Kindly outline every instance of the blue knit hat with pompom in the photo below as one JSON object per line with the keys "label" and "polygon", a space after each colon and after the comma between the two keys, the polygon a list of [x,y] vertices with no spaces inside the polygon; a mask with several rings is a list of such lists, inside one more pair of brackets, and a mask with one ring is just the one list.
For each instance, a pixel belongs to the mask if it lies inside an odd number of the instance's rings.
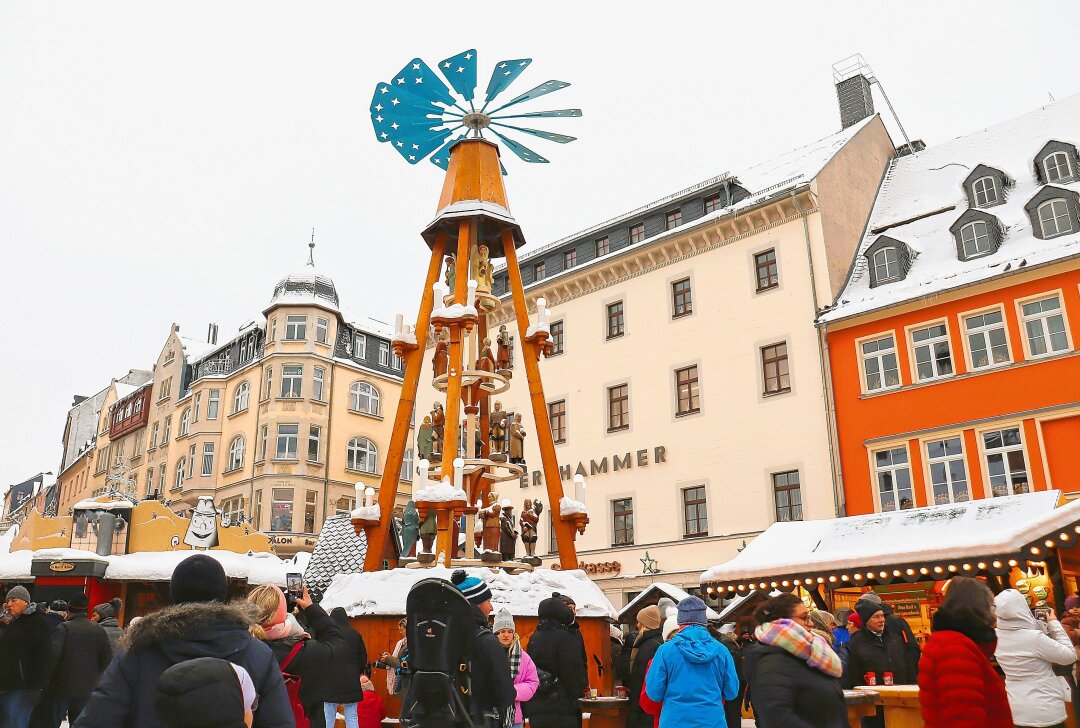
{"label": "blue knit hat with pompom", "polygon": [[453,572],[451,577],[451,581],[456,588],[461,592],[470,603],[474,605],[479,605],[492,599],[492,594],[485,580],[475,576],[469,576],[465,570],[460,569]]}

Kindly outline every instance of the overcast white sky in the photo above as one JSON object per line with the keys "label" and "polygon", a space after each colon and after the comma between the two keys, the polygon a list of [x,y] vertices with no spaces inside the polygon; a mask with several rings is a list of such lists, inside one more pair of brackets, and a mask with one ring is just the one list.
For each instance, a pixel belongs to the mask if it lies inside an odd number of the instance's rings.
{"label": "overcast white sky", "polygon": [[532,56],[534,63],[511,89],[519,92],[553,77],[574,85],[529,108],[582,107],[585,118],[553,121],[542,127],[581,137],[573,144],[529,143],[553,164],[508,163],[510,204],[532,245],[541,245],[711,176],[770,157],[840,129],[830,64],[858,51],[873,65],[910,135],[931,144],[1009,118],[1079,90],[1080,46],[1068,40],[1080,23],[1080,4],[1073,2],[932,2],[718,3],[561,2],[472,4],[321,2],[8,2],[0,5],[0,241],[5,328],[0,366],[0,487],[58,467],[64,417],[74,394],[91,395],[131,368],[149,368],[174,321],[190,336],[204,337],[208,321],[219,322],[223,338],[260,313],[280,275],[303,263],[311,227],[316,227],[317,264],[333,276],[347,309],[385,320],[416,308],[427,252],[418,235],[434,212],[442,173],[427,161],[413,168],[374,139],[367,110],[373,88],[417,55],[431,63],[473,46],[479,50],[481,87],[497,60]]}

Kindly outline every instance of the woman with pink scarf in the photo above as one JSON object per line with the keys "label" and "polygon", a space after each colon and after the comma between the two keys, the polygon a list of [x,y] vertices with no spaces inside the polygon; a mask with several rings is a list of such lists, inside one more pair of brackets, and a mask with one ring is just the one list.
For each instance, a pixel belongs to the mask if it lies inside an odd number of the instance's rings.
{"label": "woman with pink scarf", "polygon": [[524,723],[522,704],[533,698],[539,686],[539,681],[537,669],[532,659],[522,648],[516,631],[516,627],[512,616],[508,610],[502,609],[495,614],[493,629],[501,644],[507,649],[516,696],[514,722],[511,728],[521,728]]}
{"label": "woman with pink scarf", "polygon": [[840,659],[821,635],[812,633],[808,607],[794,594],[782,594],[766,601],[753,613],[759,624],[755,631],[756,642],[745,647],[742,653],[744,669],[748,679],[747,696],[753,708],[757,727],[762,728],[848,728],[847,715],[840,679],[843,671]]}

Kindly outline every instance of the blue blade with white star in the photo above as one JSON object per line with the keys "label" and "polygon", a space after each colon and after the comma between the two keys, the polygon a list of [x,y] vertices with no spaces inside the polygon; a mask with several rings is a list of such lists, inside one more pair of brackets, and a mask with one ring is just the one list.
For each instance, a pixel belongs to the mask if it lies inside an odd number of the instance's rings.
{"label": "blue blade with white star", "polygon": [[539,130],[506,124],[492,121],[491,126],[497,126],[518,131],[542,138],[551,141],[563,144],[571,142],[578,138],[575,137]]}
{"label": "blue blade with white star", "polygon": [[413,94],[431,101],[451,106],[455,104],[454,98],[442,80],[421,58],[414,58],[402,68],[390,83],[394,88],[399,89],[403,87]]}
{"label": "blue blade with white star", "polygon": [[433,151],[439,148],[450,133],[442,117],[442,110],[426,99],[406,91],[405,87],[394,88],[389,82],[376,85],[370,109],[372,122],[378,141],[389,144],[411,164],[415,164]]}
{"label": "blue blade with white star", "polygon": [[484,108],[486,108],[496,96],[506,89],[531,63],[533,59],[524,59],[504,60],[496,64],[486,90]]}
{"label": "blue blade with white star", "polygon": [[473,99],[477,81],[477,54],[475,49],[470,49],[442,61],[439,66],[440,71],[455,91],[471,103]]}
{"label": "blue blade with white star", "polygon": [[437,166],[445,171],[447,170],[450,156],[450,150],[453,145],[459,141],[467,137],[467,132],[450,139],[430,157],[430,161]]}
{"label": "blue blade with white star", "polygon": [[582,113],[581,109],[562,109],[558,110],[501,115],[495,116],[491,116],[492,120],[497,119],[534,118],[560,118],[581,117]]}
{"label": "blue blade with white star", "polygon": [[570,83],[556,80],[549,80],[542,84],[533,88],[490,112],[494,114],[501,110],[520,103],[558,91],[571,85]]}
{"label": "blue blade with white star", "polygon": [[532,150],[494,130],[489,128],[512,152],[525,162],[534,163],[549,163],[549,160],[543,157]]}

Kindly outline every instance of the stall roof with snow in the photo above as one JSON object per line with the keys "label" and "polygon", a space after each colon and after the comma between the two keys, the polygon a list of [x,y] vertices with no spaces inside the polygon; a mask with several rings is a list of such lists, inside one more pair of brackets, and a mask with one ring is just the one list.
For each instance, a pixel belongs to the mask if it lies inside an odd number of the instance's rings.
{"label": "stall roof with snow", "polygon": [[[822,322],[832,322],[1040,266],[1080,255],[1080,221],[1073,219],[1071,232],[1046,239],[1036,238],[1026,204],[1044,189],[1058,187],[1062,197],[1076,199],[1079,176],[1075,168],[1064,179],[1047,182],[1036,173],[1035,161],[1049,141],[1058,141],[1072,147],[1080,142],[1080,95],[1074,95],[1015,119],[938,144],[891,161],[845,285],[833,306],[818,319]],[[961,260],[953,228],[965,214],[994,222],[1001,241],[987,253]],[[908,270],[897,279],[874,283],[867,255],[879,250],[878,241],[885,236],[906,246]],[[1003,195],[975,209],[973,190],[964,191],[982,174],[998,177],[995,195]]]}
{"label": "stall roof with snow", "polygon": [[[676,604],[690,595],[682,589],[674,585],[664,582],[653,582],[628,603],[618,614],[618,622],[625,624],[634,624],[639,611],[647,606],[656,605],[660,598],[667,597],[673,600]],[[711,608],[706,607],[706,616],[711,621],[720,619],[720,614]]]}
{"label": "stall roof with snow", "polygon": [[1076,544],[1080,533],[1080,500],[1059,506],[1063,496],[1058,490],[834,519],[774,523],[731,560],[706,570],[700,577],[701,584],[733,592],[781,586],[823,584],[834,587],[947,578],[953,574],[1006,573],[1011,559],[1042,558],[1048,540],[1056,546],[1069,547]]}
{"label": "stall roof with snow", "polygon": [[[491,589],[493,609],[505,608],[515,616],[536,616],[539,603],[556,592],[570,596],[575,601],[578,615],[582,617],[597,617],[615,620],[618,615],[612,604],[595,583],[582,570],[564,571],[542,569],[516,574],[479,567],[465,569],[470,575],[485,579]],[[425,578],[440,578],[449,581],[453,570],[438,566],[431,568],[413,569],[403,568],[367,573],[337,575],[324,595],[321,604],[327,611],[342,606],[351,617],[366,615],[404,615],[406,598],[413,584]]]}

